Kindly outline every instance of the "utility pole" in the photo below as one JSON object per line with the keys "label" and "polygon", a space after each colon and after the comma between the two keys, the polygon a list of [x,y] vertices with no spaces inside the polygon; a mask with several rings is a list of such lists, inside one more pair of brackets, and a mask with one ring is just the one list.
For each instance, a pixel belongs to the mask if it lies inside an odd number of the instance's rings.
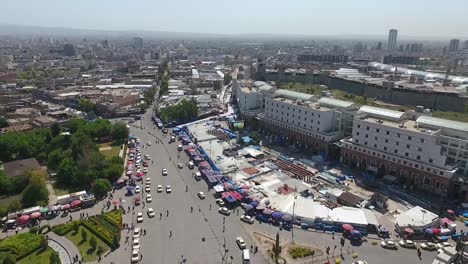
{"label": "utility pole", "polygon": [[295,185],[295,187],[293,197],[294,197],[293,200],[294,198],[293,205],[293,210],[292,221],[291,236],[292,244],[295,244],[294,239],[294,230],[295,214],[295,209],[296,197],[297,199],[296,194],[296,189],[297,189]]}

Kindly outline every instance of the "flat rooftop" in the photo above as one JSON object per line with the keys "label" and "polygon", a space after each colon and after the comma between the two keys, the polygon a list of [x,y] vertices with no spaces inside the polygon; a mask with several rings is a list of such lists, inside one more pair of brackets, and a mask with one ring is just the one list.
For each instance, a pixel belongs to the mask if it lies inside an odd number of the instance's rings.
{"label": "flat rooftop", "polygon": [[[416,127],[416,122],[412,120],[406,120],[398,122],[396,121],[385,120],[373,117],[368,116],[360,119],[365,121],[373,123],[377,123],[383,126],[395,128],[402,130],[405,130],[418,133],[431,134],[432,134],[437,131],[436,130],[432,130],[421,128]],[[404,124],[403,126],[401,125]]]}
{"label": "flat rooftop", "polygon": [[334,109],[330,108],[324,106],[317,102],[312,102],[308,101],[304,102],[300,102],[286,98],[282,97],[276,97],[271,99],[280,102],[284,102],[300,106],[307,108],[312,108],[318,111],[330,111]]}

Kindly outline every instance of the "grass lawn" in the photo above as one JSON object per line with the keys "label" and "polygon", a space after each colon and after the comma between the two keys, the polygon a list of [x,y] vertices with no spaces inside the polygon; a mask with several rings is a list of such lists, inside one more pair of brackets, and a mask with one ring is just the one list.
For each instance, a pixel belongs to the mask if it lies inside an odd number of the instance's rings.
{"label": "grass lawn", "polygon": [[102,153],[106,158],[107,159],[111,159],[111,158],[119,155],[120,147],[121,146],[112,146],[111,143],[103,143],[105,144],[100,144],[99,147],[100,149],[103,148],[109,148],[111,149],[106,149],[100,150],[101,155]]}
{"label": "grass lawn", "polygon": [[[92,236],[94,236],[96,239],[98,247],[100,246],[104,248],[104,252],[108,251],[109,247],[97,237],[93,235],[87,229],[81,226],[80,227],[79,232],[75,234],[74,234],[73,230],[67,234],[66,233],[66,238],[73,242],[78,248],[79,252],[80,251],[83,258],[84,262],[96,261],[98,258],[97,254],[97,250],[90,252],[91,247],[89,242]],[[87,234],[87,239],[86,241],[82,241],[81,235],[82,229],[86,230]]]}
{"label": "grass lawn", "polygon": [[8,207],[9,204],[14,201],[21,201],[22,195],[20,194],[16,195],[8,196],[0,196],[0,207]]}
{"label": "grass lawn", "polygon": [[22,259],[18,262],[16,263],[21,264],[48,264],[50,260],[50,255],[51,255],[53,251],[49,246],[46,251],[42,252],[40,252],[40,250],[33,253]]}

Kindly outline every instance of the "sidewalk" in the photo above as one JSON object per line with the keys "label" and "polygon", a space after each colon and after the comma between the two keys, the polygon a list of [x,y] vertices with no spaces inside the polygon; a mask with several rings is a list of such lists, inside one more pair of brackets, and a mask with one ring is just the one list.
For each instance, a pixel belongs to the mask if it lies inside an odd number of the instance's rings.
{"label": "sidewalk", "polygon": [[73,259],[77,255],[80,261],[82,259],[81,255],[79,251],[73,243],[67,239],[56,234],[52,232],[49,232],[47,235],[49,239],[56,241],[59,244],[65,249],[71,259]]}

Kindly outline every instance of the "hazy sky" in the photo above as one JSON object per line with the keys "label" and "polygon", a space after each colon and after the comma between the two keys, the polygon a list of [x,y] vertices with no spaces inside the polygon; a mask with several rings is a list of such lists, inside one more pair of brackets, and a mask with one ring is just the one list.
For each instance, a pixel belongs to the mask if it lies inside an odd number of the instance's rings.
{"label": "hazy sky", "polygon": [[280,0],[236,0],[232,1],[214,0],[80,0],[3,0],[1,6],[0,24],[14,24],[116,30],[152,30],[213,33],[261,33],[323,35],[386,35],[391,27],[398,29],[400,35],[415,36],[453,37],[468,38],[468,0]]}

